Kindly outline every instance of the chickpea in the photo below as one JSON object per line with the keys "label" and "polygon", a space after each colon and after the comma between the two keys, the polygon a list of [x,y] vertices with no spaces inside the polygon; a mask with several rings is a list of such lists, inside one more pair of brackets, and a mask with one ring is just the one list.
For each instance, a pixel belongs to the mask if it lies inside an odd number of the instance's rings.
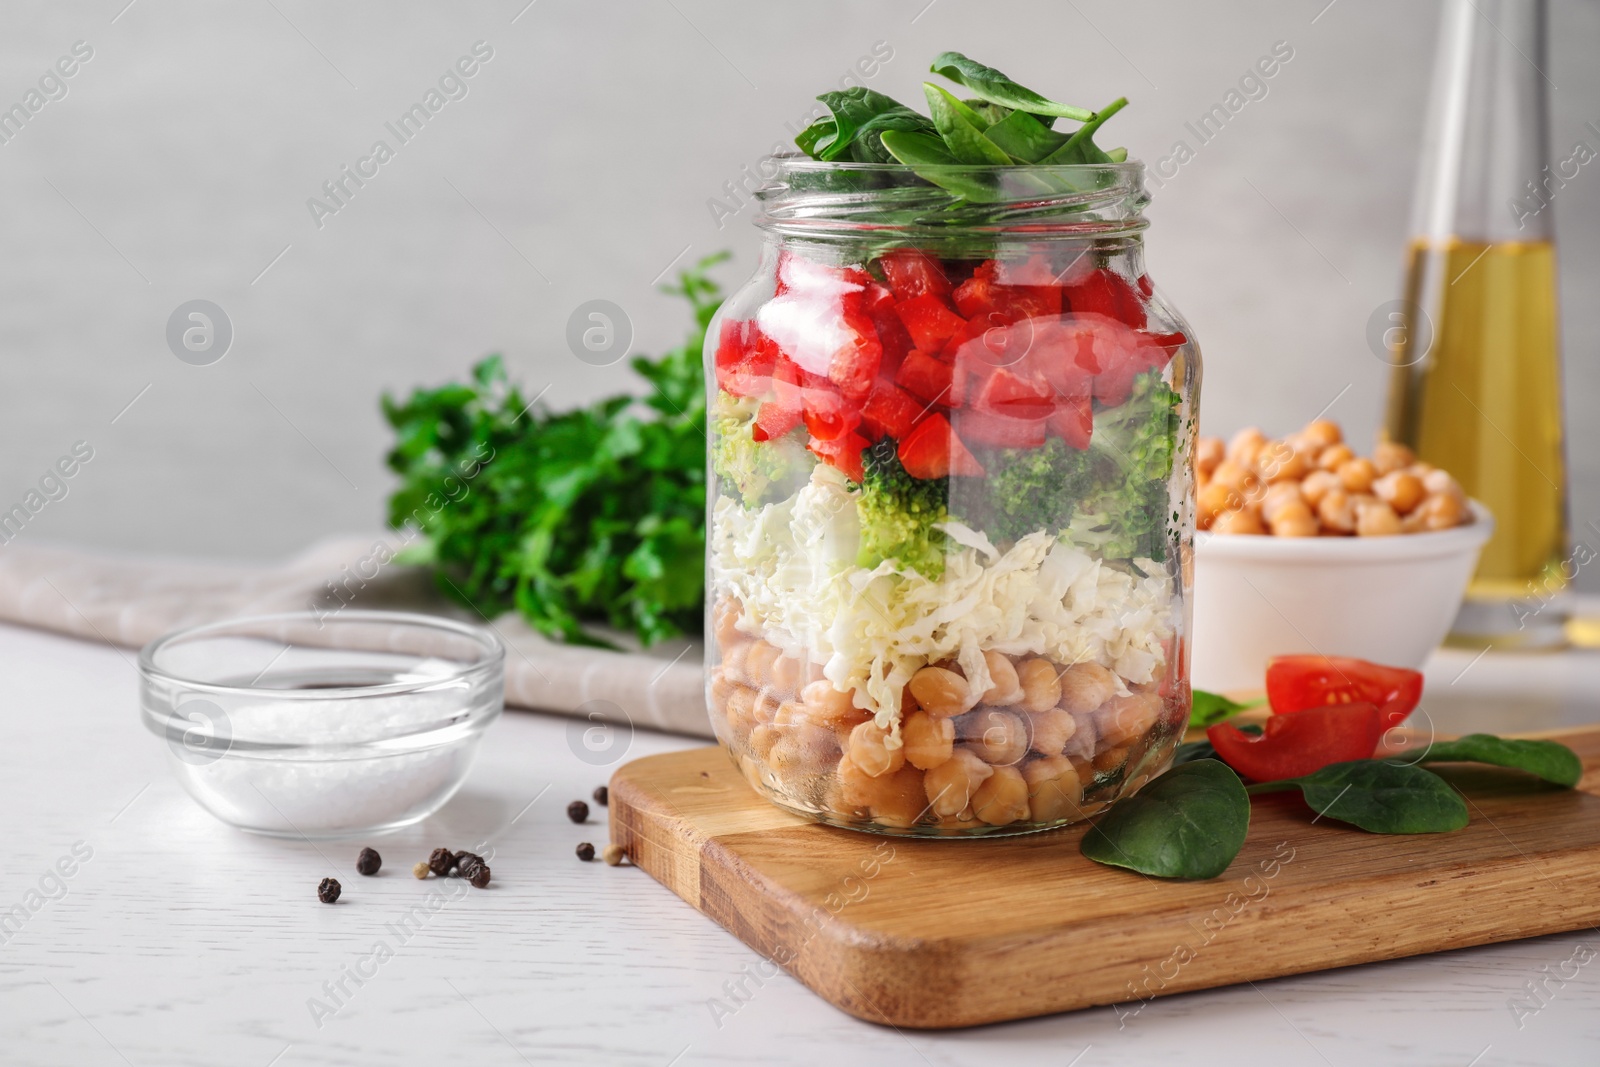
{"label": "chickpea", "polygon": [[1023,709],[1030,712],[1042,712],[1055,707],[1061,698],[1061,684],[1056,666],[1046,659],[1035,657],[1023,661],[1016,669],[1023,696],[1020,702]]}
{"label": "chickpea", "polygon": [[1422,478],[1425,490],[1430,495],[1447,495],[1456,497],[1460,502],[1465,503],[1465,493],[1455,479],[1445,471],[1436,469],[1425,474]]}
{"label": "chickpea", "polygon": [[1220,438],[1203,437],[1197,440],[1195,451],[1195,465],[1198,477],[1208,480],[1225,457],[1225,446]]}
{"label": "chickpea", "polygon": [[1197,525],[1202,529],[1210,528],[1216,516],[1224,512],[1240,509],[1244,506],[1244,497],[1238,489],[1212,480],[1197,492]]}
{"label": "chickpea", "polygon": [[944,817],[958,816],[967,808],[976,789],[994,773],[994,768],[964,747],[954,750],[950,759],[927,771],[922,778],[927,802],[934,813]]}
{"label": "chickpea", "polygon": [[1400,443],[1389,441],[1380,441],[1374,448],[1372,462],[1380,475],[1387,474],[1404,468],[1415,462],[1416,458],[1411,449]]}
{"label": "chickpea", "polygon": [[952,670],[936,666],[928,666],[918,670],[910,680],[909,687],[922,709],[935,716],[946,717],[962,714],[974,706],[976,701],[962,675]]}
{"label": "chickpea", "polygon": [[752,681],[746,669],[747,660],[755,643],[750,641],[741,641],[722,648],[723,659],[722,664],[723,671],[732,681],[744,684]]}
{"label": "chickpea", "polygon": [[955,731],[953,718],[936,718],[921,710],[903,718],[901,732],[905,759],[915,767],[924,770],[940,765],[951,758]]}
{"label": "chickpea", "polygon": [[1402,532],[1399,518],[1390,506],[1375,496],[1368,494],[1364,494],[1351,497],[1356,515],[1355,533],[1359,536],[1388,536]]}
{"label": "chickpea", "polygon": [[992,682],[991,687],[983,693],[980,702],[988,705],[1005,706],[1016,704],[1022,700],[1022,688],[1019,682],[1017,670],[1009,658],[1000,653],[986,650],[983,654]]}
{"label": "chickpea", "polygon": [[835,771],[835,810],[844,809],[841,814],[849,814],[852,809],[867,807],[873,792],[874,779],[856,766],[847,751],[837,763]]}
{"label": "chickpea", "polygon": [[1338,533],[1354,533],[1356,521],[1355,505],[1350,494],[1341,487],[1329,490],[1322,498],[1317,509],[1317,517],[1326,531]]}
{"label": "chickpea", "polygon": [[775,722],[778,713],[784,702],[783,697],[768,686],[758,690],[754,703],[751,708],[751,718],[756,722]]}
{"label": "chickpea", "polygon": [[1022,717],[1016,713],[993,708],[984,708],[972,713],[963,722],[958,737],[967,743],[972,751],[986,762],[995,765],[1010,765],[1018,762],[1026,755],[1029,745],[1027,726]]}
{"label": "chickpea", "polygon": [[1342,432],[1338,424],[1332,420],[1319,418],[1309,422],[1301,432],[1307,438],[1312,441],[1320,448],[1325,448],[1343,443]]}
{"label": "chickpea", "polygon": [[1325,494],[1332,488],[1343,488],[1335,472],[1318,469],[1311,472],[1301,482],[1299,487],[1302,498],[1315,509]]}
{"label": "chickpea", "polygon": [[1064,822],[1084,817],[1081,806],[1083,787],[1077,767],[1068,758],[1056,757],[1032,761],[1021,770],[1028,789],[1031,818],[1038,822]]}
{"label": "chickpea", "polygon": [[1154,692],[1138,692],[1113,698],[1096,717],[1099,728],[1099,742],[1101,746],[1117,746],[1144,736],[1157,722],[1163,707],[1159,694]]}
{"label": "chickpea", "polygon": [[790,780],[823,774],[839,760],[841,751],[832,730],[806,722],[787,728],[773,727],[781,732],[765,757],[767,765],[781,777]]}
{"label": "chickpea", "polygon": [[1042,712],[1030,714],[1031,734],[1031,750],[1047,757],[1059,757],[1077,730],[1077,721],[1070,712],[1057,708],[1053,708]]}
{"label": "chickpea", "polygon": [[747,655],[744,669],[749,683],[758,687],[770,685],[772,681],[773,667],[781,656],[781,651],[773,645],[765,641],[758,640],[754,642]]}
{"label": "chickpea", "polygon": [[[929,809],[924,794],[923,773],[912,767],[904,766],[898,771],[878,777],[866,777],[855,771],[849,795],[858,799],[851,801],[855,806],[867,808],[875,822],[895,828],[908,829],[916,824]],[[837,772],[841,780],[841,795],[845,772],[843,759]]]}
{"label": "chickpea", "polygon": [[1091,661],[1070,666],[1060,677],[1061,689],[1060,708],[1070,712],[1088,713],[1097,709],[1113,696],[1116,690],[1115,675],[1107,668]]}
{"label": "chickpea", "polygon": [[1028,786],[1020,771],[1012,766],[1000,766],[994,768],[994,774],[981,783],[973,794],[971,803],[974,814],[986,824],[1000,826],[1029,819],[1029,793]]}
{"label": "chickpea", "polygon": [[1379,498],[1387,503],[1399,514],[1403,515],[1412,511],[1426,497],[1426,491],[1420,478],[1406,470],[1395,470],[1383,475],[1373,485],[1373,491]]}
{"label": "chickpea", "polygon": [[1257,468],[1264,479],[1270,483],[1298,480],[1312,468],[1307,456],[1283,441],[1271,441],[1262,447],[1257,460]]}
{"label": "chickpea", "polygon": [[723,597],[717,601],[713,609],[713,634],[719,648],[726,649],[745,640],[746,636],[736,628],[741,614],[738,603],[733,597]]}
{"label": "chickpea", "polygon": [[856,766],[869,776],[876,777],[896,771],[906,762],[903,744],[892,748],[888,746],[889,732],[874,721],[868,721],[859,724],[851,730],[848,752]]}
{"label": "chickpea", "polygon": [[1213,522],[1212,531],[1231,534],[1264,534],[1266,531],[1256,513],[1247,508],[1222,513]]}
{"label": "chickpea", "polygon": [[1270,525],[1274,521],[1277,511],[1286,505],[1294,503],[1304,503],[1298,482],[1291,481],[1275,483],[1268,488],[1261,501],[1261,516]]}
{"label": "chickpea", "polygon": [[1444,530],[1470,521],[1470,515],[1461,496],[1438,492],[1427,497],[1412,515],[1417,518],[1421,528],[1428,531]]}
{"label": "chickpea", "polygon": [[1317,465],[1320,469],[1332,471],[1336,471],[1343,463],[1355,458],[1355,453],[1347,444],[1337,443],[1325,448],[1318,456]]}
{"label": "chickpea", "polygon": [[1303,500],[1298,499],[1280,507],[1269,521],[1270,531],[1276,537],[1315,537],[1319,531],[1318,522],[1309,505]]}
{"label": "chickpea", "polygon": [[1377,475],[1376,469],[1370,460],[1358,457],[1347,461],[1339,466],[1336,472],[1343,487],[1350,493],[1368,493]]}
{"label": "chickpea", "polygon": [[837,722],[847,719],[858,718],[859,709],[855,709],[850,692],[840,692],[826,678],[808,683],[801,691],[801,701],[812,719],[821,722]]}
{"label": "chickpea", "polygon": [[748,745],[753,754],[762,759],[766,759],[781,735],[780,728],[774,725],[762,723],[755,726],[750,735]]}
{"label": "chickpea", "polygon": [[1229,441],[1225,451],[1225,459],[1246,468],[1252,468],[1255,462],[1255,458],[1267,439],[1260,429],[1255,427],[1247,427],[1237,432]]}
{"label": "chickpea", "polygon": [[754,722],[755,718],[754,710],[758,692],[750,687],[742,685],[734,685],[728,695],[725,706],[725,713],[730,724],[742,721],[747,725]]}
{"label": "chickpea", "polygon": [[708,700],[711,708],[725,708],[729,697],[737,684],[721,667],[713,670],[708,691]]}
{"label": "chickpea", "polygon": [[1212,476],[1210,484],[1234,489],[1247,498],[1259,489],[1259,479],[1253,471],[1238,464],[1230,459],[1219,465]]}

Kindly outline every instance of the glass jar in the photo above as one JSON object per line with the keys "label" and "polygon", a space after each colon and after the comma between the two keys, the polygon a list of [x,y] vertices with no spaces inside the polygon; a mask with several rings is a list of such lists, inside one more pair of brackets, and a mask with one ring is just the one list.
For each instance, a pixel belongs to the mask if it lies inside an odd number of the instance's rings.
{"label": "glass jar", "polygon": [[778,157],[773,180],[758,193],[767,240],[757,274],[722,306],[706,337],[710,448],[707,591],[707,697],[713,728],[753,787],[783,808],[832,825],[896,835],[964,836],[1024,833],[1080,821],[1135,790],[1167,766],[1190,713],[1187,648],[1199,355],[1186,324],[1157,294],[1143,266],[1143,164],[1002,168],[835,164]]}

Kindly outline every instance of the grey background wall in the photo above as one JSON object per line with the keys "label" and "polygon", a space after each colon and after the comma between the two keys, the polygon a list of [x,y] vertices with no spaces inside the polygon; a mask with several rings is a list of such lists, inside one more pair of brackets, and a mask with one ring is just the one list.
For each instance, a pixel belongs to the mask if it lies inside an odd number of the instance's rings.
{"label": "grey background wall", "polygon": [[[733,285],[752,269],[757,241],[747,206],[728,218],[707,203],[757,161],[878,42],[893,54],[866,83],[912,102],[931,55],[955,46],[1055,96],[1092,104],[1129,95],[1113,139],[1150,161],[1165,154],[1279,40],[1294,56],[1223,130],[1156,191],[1149,253],[1153,276],[1194,325],[1207,360],[1202,429],[1219,434],[1252,422],[1283,433],[1327,406],[1360,439],[1376,429],[1385,372],[1364,341],[1372,309],[1396,294],[1439,7],[1366,0],[1267,2],[896,2],[716,3],[700,0],[320,4],[306,0],[225,3],[101,0],[92,3],[9,3],[0,9],[0,108],[18,102],[80,40],[94,52],[0,152],[0,503],[9,508],[75,440],[91,442],[95,458],[23,532],[26,539],[227,558],[282,557],[324,534],[377,527],[389,487],[378,395],[459,376],[481,354],[501,349],[515,374],[560,407],[638,385],[624,365],[591,368],[566,350],[565,323],[578,303],[604,297],[627,309],[643,352],[677,342],[686,318],[654,285],[669,267],[726,247],[736,254],[722,278]],[[1586,168],[1557,198],[1575,525],[1600,517],[1597,343],[1600,339],[1600,178]],[[1563,157],[1600,122],[1600,7],[1558,0],[1552,11],[1553,144]],[[164,329],[174,308],[200,297],[222,306],[236,331],[229,354],[212,366],[188,366],[169,352]],[[402,146],[385,130],[481,40],[493,54],[419,134]],[[306,202],[383,137],[396,152],[335,214],[315,219]]]}

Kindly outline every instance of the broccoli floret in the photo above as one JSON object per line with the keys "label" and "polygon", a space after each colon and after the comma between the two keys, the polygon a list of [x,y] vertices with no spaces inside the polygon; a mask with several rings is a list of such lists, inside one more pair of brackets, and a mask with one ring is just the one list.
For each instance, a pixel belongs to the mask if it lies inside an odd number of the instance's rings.
{"label": "broccoli floret", "polygon": [[885,438],[862,452],[864,479],[856,504],[862,532],[857,564],[869,569],[890,558],[898,561],[901,566],[914,569],[933,580],[943,574],[948,537],[933,526],[948,520],[949,479],[917,479],[907,473],[897,454],[895,441]]}
{"label": "broccoli floret", "polygon": [[774,485],[786,478],[793,479],[795,471],[807,468],[799,442],[787,440],[756,442],[751,434],[758,402],[719,392],[711,413],[712,466],[719,478],[736,488],[746,507],[754,507],[779,494],[772,492]]}
{"label": "broccoli floret", "polygon": [[980,457],[990,475],[979,491],[982,499],[969,509],[965,500],[957,502],[996,541],[1014,540],[1037,530],[1050,530],[1107,558],[1164,557],[1168,503],[1167,481],[1171,472],[1177,440],[1179,395],[1168,387],[1157,371],[1139,376],[1125,404],[1096,412],[1090,448],[1079,451],[1052,435],[1042,447],[1000,450]]}

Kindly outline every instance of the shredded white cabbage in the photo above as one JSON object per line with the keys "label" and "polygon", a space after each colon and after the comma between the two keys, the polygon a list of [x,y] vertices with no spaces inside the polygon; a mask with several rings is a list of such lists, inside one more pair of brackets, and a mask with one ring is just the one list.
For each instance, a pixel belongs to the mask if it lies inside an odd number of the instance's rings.
{"label": "shredded white cabbage", "polygon": [[1159,563],[1135,561],[1144,577],[1105,564],[1042,530],[1026,535],[1003,553],[982,533],[954,521],[943,526],[955,546],[938,581],[887,561],[869,571],[856,565],[860,523],[847,479],[831,467],[818,465],[808,485],[790,499],[748,511],[725,497],[714,506],[711,558],[715,591],[734,595],[743,608],[739,629],[777,645],[790,657],[822,663],[825,676],[840,690],[854,689],[856,706],[873,712],[879,724],[898,733],[901,692],[913,674],[928,662],[956,658],[972,686],[990,687],[983,651],[1043,655],[1059,663],[1096,662],[1133,684],[1151,681],[1165,661],[1165,643],[1175,630],[1172,580]]}

